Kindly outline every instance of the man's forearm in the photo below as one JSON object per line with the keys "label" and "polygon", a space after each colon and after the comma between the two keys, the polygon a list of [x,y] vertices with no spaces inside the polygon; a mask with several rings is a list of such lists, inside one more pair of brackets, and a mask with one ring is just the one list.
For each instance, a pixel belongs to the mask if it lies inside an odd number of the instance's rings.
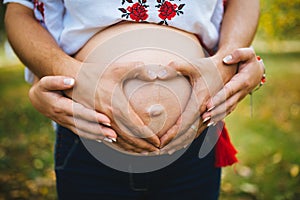
{"label": "man's forearm", "polygon": [[254,37],[256,30],[258,22],[259,14],[259,0],[228,0],[227,5],[222,24],[220,37],[219,48],[219,52],[226,52],[231,51],[237,48],[248,47],[251,43]]}
{"label": "man's forearm", "polygon": [[8,4],[5,19],[6,33],[7,31],[8,38],[14,50],[22,62],[32,71],[40,78],[47,75],[65,75],[75,77],[76,73],[79,68],[79,62],[74,59],[62,51],[48,31],[39,24],[36,20],[33,15],[33,11],[26,7],[19,4],[13,3]]}
{"label": "man's forearm", "polygon": [[[228,0],[221,28],[219,46],[217,54],[222,57],[224,57],[230,53],[234,50],[238,48],[249,47],[254,37],[257,28],[259,16],[259,0]],[[225,82],[229,81],[231,77],[232,77],[236,70],[234,67],[230,68],[226,67],[223,67],[219,70],[222,70],[225,77],[223,76]]]}

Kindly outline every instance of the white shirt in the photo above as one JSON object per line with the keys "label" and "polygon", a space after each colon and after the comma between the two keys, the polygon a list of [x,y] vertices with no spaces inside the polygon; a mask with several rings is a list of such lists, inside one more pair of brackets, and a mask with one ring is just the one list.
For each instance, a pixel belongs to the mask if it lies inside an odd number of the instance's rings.
{"label": "white shirt", "polygon": [[223,0],[171,0],[167,1],[149,0],[99,0],[95,1],[89,0],[22,0],[4,0],[4,3],[12,2],[19,3],[34,10],[35,16],[51,34],[59,45],[67,54],[71,55],[77,52],[93,35],[107,27],[123,20],[141,22],[145,21],[147,22],[168,25],[192,33],[196,34],[204,46],[209,49],[213,49],[218,45],[220,26],[222,21],[224,9]]}

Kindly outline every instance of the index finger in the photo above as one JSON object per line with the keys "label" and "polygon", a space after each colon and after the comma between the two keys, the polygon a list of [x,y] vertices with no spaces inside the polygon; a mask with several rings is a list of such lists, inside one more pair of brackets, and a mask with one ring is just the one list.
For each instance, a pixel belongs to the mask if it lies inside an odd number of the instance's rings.
{"label": "index finger", "polygon": [[244,85],[242,83],[241,85],[241,80],[239,80],[239,74],[237,74],[227,83],[226,83],[224,87],[214,96],[208,101],[207,106],[208,109],[213,108],[218,106],[224,102],[232,96],[238,92],[243,88],[240,87]]}
{"label": "index finger", "polygon": [[[129,101],[128,100],[125,96],[121,88],[120,87],[116,87],[116,91],[113,93],[119,96],[116,98],[113,97],[114,100],[112,102],[113,111],[114,119],[117,124],[117,125],[126,127],[130,130],[127,134],[135,133],[133,134],[137,137],[143,138],[158,147],[160,145],[160,141],[158,137],[154,134],[152,130],[148,127],[145,124],[141,119],[135,112],[131,106]],[[123,95],[118,95],[121,94]]]}
{"label": "index finger", "polygon": [[192,127],[198,127],[199,123],[199,118],[197,118],[187,130],[185,133],[177,137],[173,140],[166,146],[162,149],[161,150],[161,154],[166,154],[164,153],[172,154],[176,151],[186,147],[187,146],[192,143],[192,142],[197,135],[198,134],[198,130]]}

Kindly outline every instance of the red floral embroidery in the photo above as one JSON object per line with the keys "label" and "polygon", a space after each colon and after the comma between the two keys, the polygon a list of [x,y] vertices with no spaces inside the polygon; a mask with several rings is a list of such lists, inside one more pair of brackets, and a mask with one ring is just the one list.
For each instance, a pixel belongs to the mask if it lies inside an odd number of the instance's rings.
{"label": "red floral embroidery", "polygon": [[177,4],[169,2],[174,0],[167,1],[163,0],[157,0],[158,4],[158,5],[155,6],[160,9],[158,10],[159,14],[158,16],[163,20],[158,24],[164,24],[168,25],[167,20],[171,20],[177,15],[184,14],[182,10],[182,9],[185,5],[186,4],[181,4],[178,6]]}
{"label": "red floral embroidery", "polygon": [[44,3],[39,1],[40,0],[32,0],[32,2],[34,6],[34,14],[35,18],[37,21],[38,22],[42,25],[45,26],[45,22],[44,7]]}
{"label": "red floral embroidery", "polygon": [[166,2],[160,7],[159,12],[160,12],[159,17],[164,20],[166,19],[171,20],[174,16],[175,18],[177,5],[175,4],[173,4],[167,1],[168,2]]}
{"label": "red floral embroidery", "polygon": [[[147,1],[148,0],[138,0],[134,2],[132,1],[134,0],[122,0],[122,6],[126,3],[130,5],[126,8],[122,7],[123,8],[117,8],[123,13],[120,17],[128,19],[129,18],[137,22],[142,22],[146,21],[148,17],[149,17],[147,11],[148,13],[147,7],[148,9],[149,5],[146,5]],[[172,20],[176,15],[178,16],[185,13],[182,10],[185,5],[186,4],[182,4],[170,3],[176,1],[174,0],[167,0],[169,1],[163,0],[156,0],[158,4],[154,7],[158,8],[158,17],[162,20],[158,24],[162,25],[163,24],[168,25],[168,21],[166,20]],[[181,0],[176,0],[179,1]]]}
{"label": "red floral embroidery", "polygon": [[[135,3],[131,6],[128,6],[127,9],[123,8],[119,8],[119,9],[123,14],[120,16],[123,18],[125,17],[127,20],[129,17],[133,20],[137,22],[145,21],[148,17],[148,13],[147,15],[148,10],[146,8],[150,6],[146,5],[147,0],[139,0],[139,1]],[[129,3],[133,3],[132,0],[123,0],[122,2],[122,6],[126,1]]]}
{"label": "red floral embroidery", "polygon": [[37,1],[39,0],[34,0],[34,9],[37,9],[41,14],[44,20],[44,3]]}
{"label": "red floral embroidery", "polygon": [[148,17],[147,11],[144,6],[139,3],[136,3],[131,6],[128,6],[127,10],[130,12],[130,15],[129,15],[131,19],[137,21],[137,22],[146,20]]}

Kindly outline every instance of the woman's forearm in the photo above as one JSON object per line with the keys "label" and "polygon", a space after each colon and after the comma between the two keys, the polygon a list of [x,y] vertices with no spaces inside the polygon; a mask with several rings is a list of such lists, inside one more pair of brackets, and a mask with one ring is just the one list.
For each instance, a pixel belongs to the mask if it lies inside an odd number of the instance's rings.
{"label": "woman's forearm", "polygon": [[[227,3],[225,12],[221,28],[219,46],[217,54],[222,58],[226,56],[231,52],[238,48],[249,47],[254,37],[257,28],[259,16],[259,0],[228,0]],[[229,68],[222,65],[220,69],[218,69],[222,71],[224,81],[226,82],[230,80],[233,75],[236,71],[236,68],[233,67]]]}
{"label": "woman's forearm", "polygon": [[74,59],[61,50],[54,39],[46,29],[39,24],[34,17],[32,10],[26,7],[16,3],[10,3],[7,7],[5,18],[5,24],[8,38],[15,52],[23,63],[40,78],[47,75],[65,75],[75,77],[76,73],[80,66],[79,62]]}

